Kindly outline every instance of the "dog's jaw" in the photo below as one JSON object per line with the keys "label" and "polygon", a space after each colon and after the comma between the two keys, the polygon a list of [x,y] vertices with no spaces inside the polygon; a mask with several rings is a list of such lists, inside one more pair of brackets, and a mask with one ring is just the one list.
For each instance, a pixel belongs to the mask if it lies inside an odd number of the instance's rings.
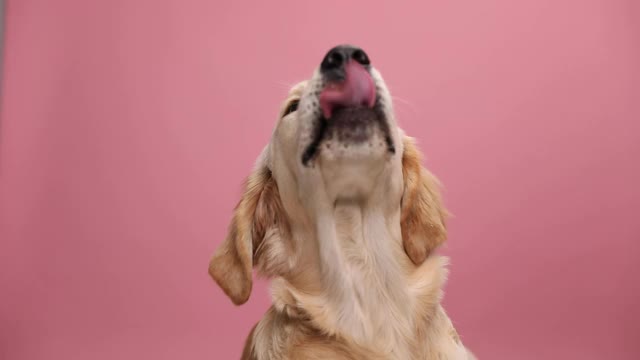
{"label": "dog's jaw", "polygon": [[319,176],[326,187],[328,197],[334,202],[341,199],[366,199],[378,178],[393,161],[399,158],[396,144],[401,143],[391,105],[391,99],[383,80],[375,68],[369,70],[375,87],[375,101],[371,107],[364,106],[349,108],[341,108],[335,111],[330,120],[324,117],[320,102],[322,91],[327,84],[322,75],[317,71],[309,82],[300,98],[297,117],[298,125],[297,144],[298,142],[299,176]]}

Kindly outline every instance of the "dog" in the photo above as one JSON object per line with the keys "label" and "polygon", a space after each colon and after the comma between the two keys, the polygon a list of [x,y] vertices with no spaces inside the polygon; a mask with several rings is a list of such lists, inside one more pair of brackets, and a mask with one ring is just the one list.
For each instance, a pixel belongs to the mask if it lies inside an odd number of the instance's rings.
{"label": "dog", "polygon": [[209,274],[236,305],[244,304],[251,294],[253,269],[271,280],[272,306],[250,332],[241,359],[399,359],[475,359],[462,342],[440,303],[448,259],[433,252],[445,242],[447,212],[441,199],[439,182],[422,164],[422,156],[415,142],[398,127],[394,115],[391,96],[380,74],[371,64],[368,56],[360,47],[341,45],[329,50],[311,78],[293,87],[283,105],[270,141],[262,152],[246,182],[244,193],[235,210],[225,239],[215,252],[209,264]]}

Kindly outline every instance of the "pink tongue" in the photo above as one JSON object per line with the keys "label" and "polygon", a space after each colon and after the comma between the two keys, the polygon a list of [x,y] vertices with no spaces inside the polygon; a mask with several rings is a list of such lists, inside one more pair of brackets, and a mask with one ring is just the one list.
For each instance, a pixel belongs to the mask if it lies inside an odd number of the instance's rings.
{"label": "pink tongue", "polygon": [[340,106],[345,107],[350,107],[365,106],[371,108],[374,106],[376,97],[373,80],[367,70],[361,65],[354,61],[349,61],[345,66],[346,78],[343,82],[334,82],[330,83],[325,87],[320,95],[320,104],[323,114],[326,119],[330,119],[335,108]]}

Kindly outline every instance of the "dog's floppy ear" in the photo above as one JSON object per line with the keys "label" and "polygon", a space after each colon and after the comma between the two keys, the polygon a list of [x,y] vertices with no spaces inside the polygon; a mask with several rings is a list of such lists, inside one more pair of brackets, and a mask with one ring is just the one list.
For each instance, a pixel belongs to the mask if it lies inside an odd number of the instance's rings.
{"label": "dog's floppy ear", "polygon": [[429,171],[422,166],[422,156],[415,143],[414,139],[404,135],[404,149],[402,161],[404,184],[404,192],[402,200],[401,219],[401,226],[404,250],[415,265],[419,265],[427,258],[430,253],[444,242],[447,236],[445,222],[448,214],[443,205],[439,189],[440,183]]}
{"label": "dog's floppy ear", "polygon": [[224,241],[215,252],[209,264],[209,274],[237,306],[246,302],[250,295],[252,287],[252,270],[256,253],[260,251],[261,245],[268,230],[281,222],[282,208],[276,183],[270,171],[263,161],[259,161],[256,167],[246,181],[243,195],[236,207],[229,227],[227,236]]}

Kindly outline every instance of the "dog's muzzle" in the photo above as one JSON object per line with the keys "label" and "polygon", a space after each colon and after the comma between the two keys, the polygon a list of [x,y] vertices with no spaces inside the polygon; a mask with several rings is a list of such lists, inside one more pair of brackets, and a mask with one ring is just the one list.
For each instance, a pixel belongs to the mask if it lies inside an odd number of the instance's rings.
{"label": "dog's muzzle", "polygon": [[396,153],[391,137],[385,114],[378,98],[377,87],[371,73],[372,69],[368,55],[361,49],[350,45],[341,45],[333,48],[325,55],[320,66],[321,86],[317,99],[321,116],[315,119],[311,142],[303,153],[302,162],[305,165],[316,156],[323,141],[334,140],[343,144],[360,144],[369,140],[376,131],[382,132],[384,141],[389,152]]}
{"label": "dog's muzzle", "polygon": [[373,108],[376,100],[376,92],[375,85],[370,73],[370,62],[368,56],[360,49],[349,46],[338,46],[329,51],[322,62],[320,70],[325,80],[325,85],[320,95],[319,103],[325,119],[330,120],[336,108],[343,108],[362,107]]}

